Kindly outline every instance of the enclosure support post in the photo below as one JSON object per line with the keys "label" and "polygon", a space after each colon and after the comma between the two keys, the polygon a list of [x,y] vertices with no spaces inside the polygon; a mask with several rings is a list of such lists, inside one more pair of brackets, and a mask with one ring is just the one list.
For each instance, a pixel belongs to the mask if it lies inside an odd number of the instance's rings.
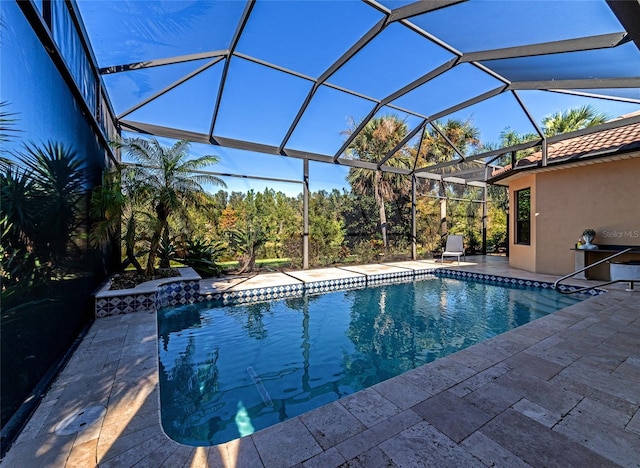
{"label": "enclosure support post", "polygon": [[412,177],[412,195],[411,203],[412,211],[411,209],[412,233],[412,260],[417,260],[417,250],[416,239],[417,227],[416,204],[416,188],[417,182],[415,174]]}
{"label": "enclosure support post", "polygon": [[486,256],[487,250],[487,234],[488,214],[487,201],[488,189],[486,185],[483,189],[482,215],[482,254]]}
{"label": "enclosure support post", "polygon": [[309,160],[304,158],[303,167],[303,269],[305,270],[309,269]]}

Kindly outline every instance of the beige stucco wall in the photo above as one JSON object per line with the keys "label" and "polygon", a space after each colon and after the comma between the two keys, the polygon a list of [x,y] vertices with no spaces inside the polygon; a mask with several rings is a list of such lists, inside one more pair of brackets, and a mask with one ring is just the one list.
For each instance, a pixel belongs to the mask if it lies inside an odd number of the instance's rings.
{"label": "beige stucco wall", "polygon": [[[513,201],[513,191],[530,186],[532,189],[532,248],[510,244],[510,265],[530,271],[559,275],[563,275],[574,271],[575,253],[569,249],[575,244],[585,228],[594,228],[597,233],[595,244],[640,245],[640,157],[542,172],[515,180],[510,183],[510,196]],[[510,229],[513,237],[515,221],[512,201],[510,210]]]}
{"label": "beige stucco wall", "polygon": [[[511,267],[536,272],[536,234],[537,220],[535,215],[537,203],[536,200],[536,174],[531,174],[519,178],[511,182],[509,186],[509,229],[510,233],[509,258],[509,263]],[[515,205],[515,191],[531,187],[531,245],[523,245],[515,244],[515,226],[516,222]]]}

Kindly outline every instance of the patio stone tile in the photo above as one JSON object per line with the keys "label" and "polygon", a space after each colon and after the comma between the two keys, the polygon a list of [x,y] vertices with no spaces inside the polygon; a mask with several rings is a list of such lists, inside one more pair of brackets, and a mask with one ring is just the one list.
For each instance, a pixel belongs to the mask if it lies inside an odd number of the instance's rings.
{"label": "patio stone tile", "polygon": [[495,359],[481,352],[476,345],[457,352],[449,356],[449,358],[466,366],[476,371],[482,371],[492,366],[496,363]]}
{"label": "patio stone tile", "polygon": [[304,461],[322,452],[322,449],[299,418],[294,418],[274,426],[269,427],[255,433],[251,437],[265,466],[291,466]]}
{"label": "patio stone tile", "polygon": [[351,265],[339,267],[343,270],[361,274],[369,276],[369,275],[373,275],[385,273],[401,273],[409,271],[405,268],[399,268],[399,267],[381,264],[369,264],[365,265]]}
{"label": "patio stone tile", "polygon": [[560,388],[566,389],[582,396],[588,397],[589,399],[600,403],[612,409],[626,414],[631,417],[639,406],[605,391],[599,390],[592,387],[585,383],[576,381],[561,375],[553,378],[550,382]]}
{"label": "patio stone tile", "polygon": [[339,268],[327,268],[289,272],[288,274],[301,281],[307,283],[328,280],[334,280],[363,277],[363,274],[356,273]]}
{"label": "patio stone tile", "polygon": [[[554,431],[563,434],[595,452],[623,466],[637,466],[639,460],[637,451],[638,435],[619,426],[621,421],[611,421],[612,415],[611,411],[596,410],[592,402],[575,408],[553,428]],[[622,420],[627,420],[626,416],[622,415]]]}
{"label": "patio stone tile", "polygon": [[538,353],[554,347],[558,344],[564,342],[565,338],[562,337],[557,334],[554,334],[542,340],[527,348],[525,352],[536,355]]}
{"label": "patio stone tile", "polygon": [[616,427],[621,429],[625,427],[631,419],[632,415],[626,412],[616,410],[600,402],[594,400],[589,397],[586,397],[570,412],[568,416],[576,417],[586,415],[585,417],[591,418],[601,424]]}
{"label": "patio stone tile", "polygon": [[483,386],[493,381],[510,370],[504,363],[499,363],[478,373],[449,389],[448,391],[459,397],[463,397]]}
{"label": "patio stone tile", "polygon": [[401,376],[384,381],[373,386],[372,389],[379,393],[398,407],[403,410],[411,407],[422,401],[426,400],[432,395]]}
{"label": "patio stone tile", "polygon": [[430,466],[463,466],[468,468],[485,466],[472,455],[461,447],[453,442],[434,427],[426,422],[421,422],[403,431],[396,436],[380,444],[380,449],[397,465],[403,467]]}
{"label": "patio stone tile", "polygon": [[613,395],[636,405],[640,404],[640,386],[628,385],[627,380],[614,374],[610,374],[603,370],[590,369],[583,367],[577,367],[572,365],[564,369],[560,375],[579,382],[584,383],[593,388]]}
{"label": "patio stone tile", "polygon": [[640,410],[637,410],[625,428],[625,429],[629,431],[634,432],[640,435]]}
{"label": "patio stone tile", "polygon": [[559,373],[564,367],[558,364],[554,363],[533,355],[526,352],[521,352],[505,360],[503,363],[512,368],[526,369],[526,373],[530,375],[535,376],[543,380],[548,380]]}
{"label": "patio stone tile", "polygon": [[491,345],[492,349],[502,350],[506,353],[505,359],[518,353],[524,350],[538,341],[537,339],[524,337],[522,334],[518,336],[509,332],[497,336],[483,343]]}
{"label": "patio stone tile", "polygon": [[446,377],[448,377],[457,382],[460,382],[476,374],[475,370],[453,359],[449,356],[437,360],[426,365],[433,369],[434,369]]}
{"label": "patio stone tile", "polygon": [[487,466],[494,467],[525,468],[531,468],[531,466],[505,448],[495,442],[480,432],[474,432],[460,444],[463,447]]}
{"label": "patio stone tile", "polygon": [[501,446],[506,447],[517,456],[533,466],[580,467],[599,467],[603,468],[616,466],[613,462],[590,450],[558,432],[554,431],[514,410],[509,409],[495,418],[482,428],[480,432]]}
{"label": "patio stone tile", "polygon": [[[103,458],[99,463],[100,467],[111,468],[109,467],[117,468],[127,466],[133,466],[142,461],[152,453],[157,451],[166,441],[166,436],[163,434],[158,434],[153,437],[146,439],[126,450],[116,454],[117,450],[113,450],[114,456],[108,456]],[[149,466],[146,462],[142,466]],[[111,453],[111,449],[108,453]]]}
{"label": "patio stone tile", "polygon": [[560,365],[564,368],[576,362],[581,356],[579,353],[572,351],[555,347],[551,347],[543,350],[531,351],[531,348],[527,349],[527,353],[529,353],[547,361]]}
{"label": "patio stone tile", "polygon": [[57,436],[53,434],[44,434],[28,441],[21,443],[15,443],[2,460],[2,466],[7,468],[18,467],[56,467],[64,465],[71,451],[75,435],[61,436]]}
{"label": "patio stone tile", "polygon": [[332,448],[319,454],[302,463],[304,468],[333,468],[342,465],[345,461],[343,457],[335,447]]}
{"label": "patio stone tile", "polygon": [[232,277],[210,278],[204,279],[199,282],[199,290],[200,294],[203,294],[219,292],[223,292],[233,288],[242,283],[248,279],[253,276],[246,275],[248,276],[236,277]]}
{"label": "patio stone tile", "polygon": [[383,421],[379,424],[360,433],[340,443],[336,447],[346,460],[350,460],[368,451],[385,440],[422,421],[421,417],[411,410],[406,410]]}
{"label": "patio stone tile", "polygon": [[65,466],[69,468],[83,468],[97,466],[96,454],[97,442],[97,437],[96,439],[90,440],[80,444],[75,443],[66,462]]}
{"label": "patio stone tile", "polygon": [[335,402],[304,414],[299,417],[314,437],[320,446],[325,450],[365,430],[366,426],[363,424],[344,407],[339,402]]}
{"label": "patio stone tile", "polygon": [[163,468],[186,467],[191,465],[191,461],[194,457],[195,452],[196,448],[194,447],[175,444],[179,446],[173,448],[173,450],[166,460],[159,466]]}
{"label": "patio stone tile", "polygon": [[366,389],[341,399],[338,403],[345,407],[348,411],[366,426],[371,427],[392,416],[401,412],[401,409],[385,398],[382,395],[371,388]]}
{"label": "patio stone tile", "polygon": [[459,398],[450,392],[443,392],[416,406],[412,409],[427,421],[454,441],[459,442],[481,427],[492,418],[492,415],[476,407],[464,399]]}
{"label": "patio stone tile", "polygon": [[340,468],[393,468],[397,466],[379,447],[375,446],[369,450],[350,460],[340,465]]}
{"label": "patio stone tile", "polygon": [[211,447],[211,451],[217,448],[224,451],[226,454],[225,459],[226,461],[224,466],[235,467],[239,468],[244,467],[258,467],[263,465],[256,447],[251,437],[243,437],[245,438],[236,439],[216,447]]}
{"label": "patio stone tile", "polygon": [[457,382],[435,370],[427,366],[422,366],[402,374],[403,378],[409,381],[416,386],[422,388],[424,392],[434,395],[457,384]]}
{"label": "patio stone tile", "polygon": [[[148,427],[138,431],[125,433],[119,428],[112,427],[110,432],[108,428],[104,428],[98,444],[97,451],[98,461],[101,463],[117,457],[133,448],[153,439],[161,434],[159,427]],[[165,435],[163,440],[167,440]]]}
{"label": "patio stone tile", "polygon": [[52,400],[48,401],[43,401],[38,407],[37,411],[36,411],[20,434],[15,443],[25,442],[34,438],[41,434],[46,422],[49,418],[52,411],[56,408],[57,400]]}
{"label": "patio stone tile", "polygon": [[485,341],[473,346],[473,352],[485,357],[490,361],[490,365],[493,365],[503,361],[514,354],[520,350],[513,352],[494,345],[491,342]]}
{"label": "patio stone tile", "polygon": [[561,414],[553,413],[539,405],[523,398],[513,405],[513,409],[549,428],[551,428],[561,420]]}
{"label": "patio stone tile", "polygon": [[554,413],[565,414],[577,404],[582,398],[582,396],[566,389],[558,388],[554,385],[546,381],[527,377],[512,371],[497,379],[496,383],[509,387],[517,391],[521,391],[526,398],[535,403],[549,410]]}
{"label": "patio stone tile", "polygon": [[492,416],[496,415],[508,408],[522,398],[523,394],[520,390],[499,384],[495,382],[490,382],[469,394],[464,397],[464,401]]}
{"label": "patio stone tile", "polygon": [[179,449],[180,445],[172,441],[166,440],[134,465],[135,468],[156,468],[162,465]]}
{"label": "patio stone tile", "polygon": [[291,277],[283,273],[269,273],[265,274],[257,275],[240,283],[233,288],[234,291],[242,291],[250,289],[268,288],[288,285],[301,284],[302,282]]}

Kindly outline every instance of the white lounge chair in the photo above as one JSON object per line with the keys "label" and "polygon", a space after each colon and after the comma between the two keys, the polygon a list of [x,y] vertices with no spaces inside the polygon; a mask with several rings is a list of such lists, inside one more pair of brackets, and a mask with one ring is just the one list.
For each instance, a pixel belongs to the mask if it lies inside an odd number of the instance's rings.
{"label": "white lounge chair", "polygon": [[465,255],[463,243],[463,235],[448,235],[446,242],[445,250],[442,254],[441,259],[442,264],[445,256],[453,257],[453,256],[457,257],[458,263],[459,265],[460,261],[460,257],[462,256],[464,260]]}

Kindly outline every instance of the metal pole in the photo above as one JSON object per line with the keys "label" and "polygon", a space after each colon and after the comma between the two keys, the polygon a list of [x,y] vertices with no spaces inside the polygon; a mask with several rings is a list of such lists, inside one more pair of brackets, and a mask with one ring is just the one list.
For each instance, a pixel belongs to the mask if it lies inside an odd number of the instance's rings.
{"label": "metal pole", "polygon": [[482,216],[482,254],[485,255],[487,254],[487,224],[488,218],[487,199],[488,189],[486,185],[483,190]]}
{"label": "metal pole", "polygon": [[309,160],[305,159],[303,162],[303,269],[305,270],[309,269]]}
{"label": "metal pole", "polygon": [[412,199],[411,204],[412,208],[411,212],[412,220],[412,260],[417,260],[417,247],[416,243],[417,229],[416,202],[416,188],[417,183],[416,176],[412,174]]}

